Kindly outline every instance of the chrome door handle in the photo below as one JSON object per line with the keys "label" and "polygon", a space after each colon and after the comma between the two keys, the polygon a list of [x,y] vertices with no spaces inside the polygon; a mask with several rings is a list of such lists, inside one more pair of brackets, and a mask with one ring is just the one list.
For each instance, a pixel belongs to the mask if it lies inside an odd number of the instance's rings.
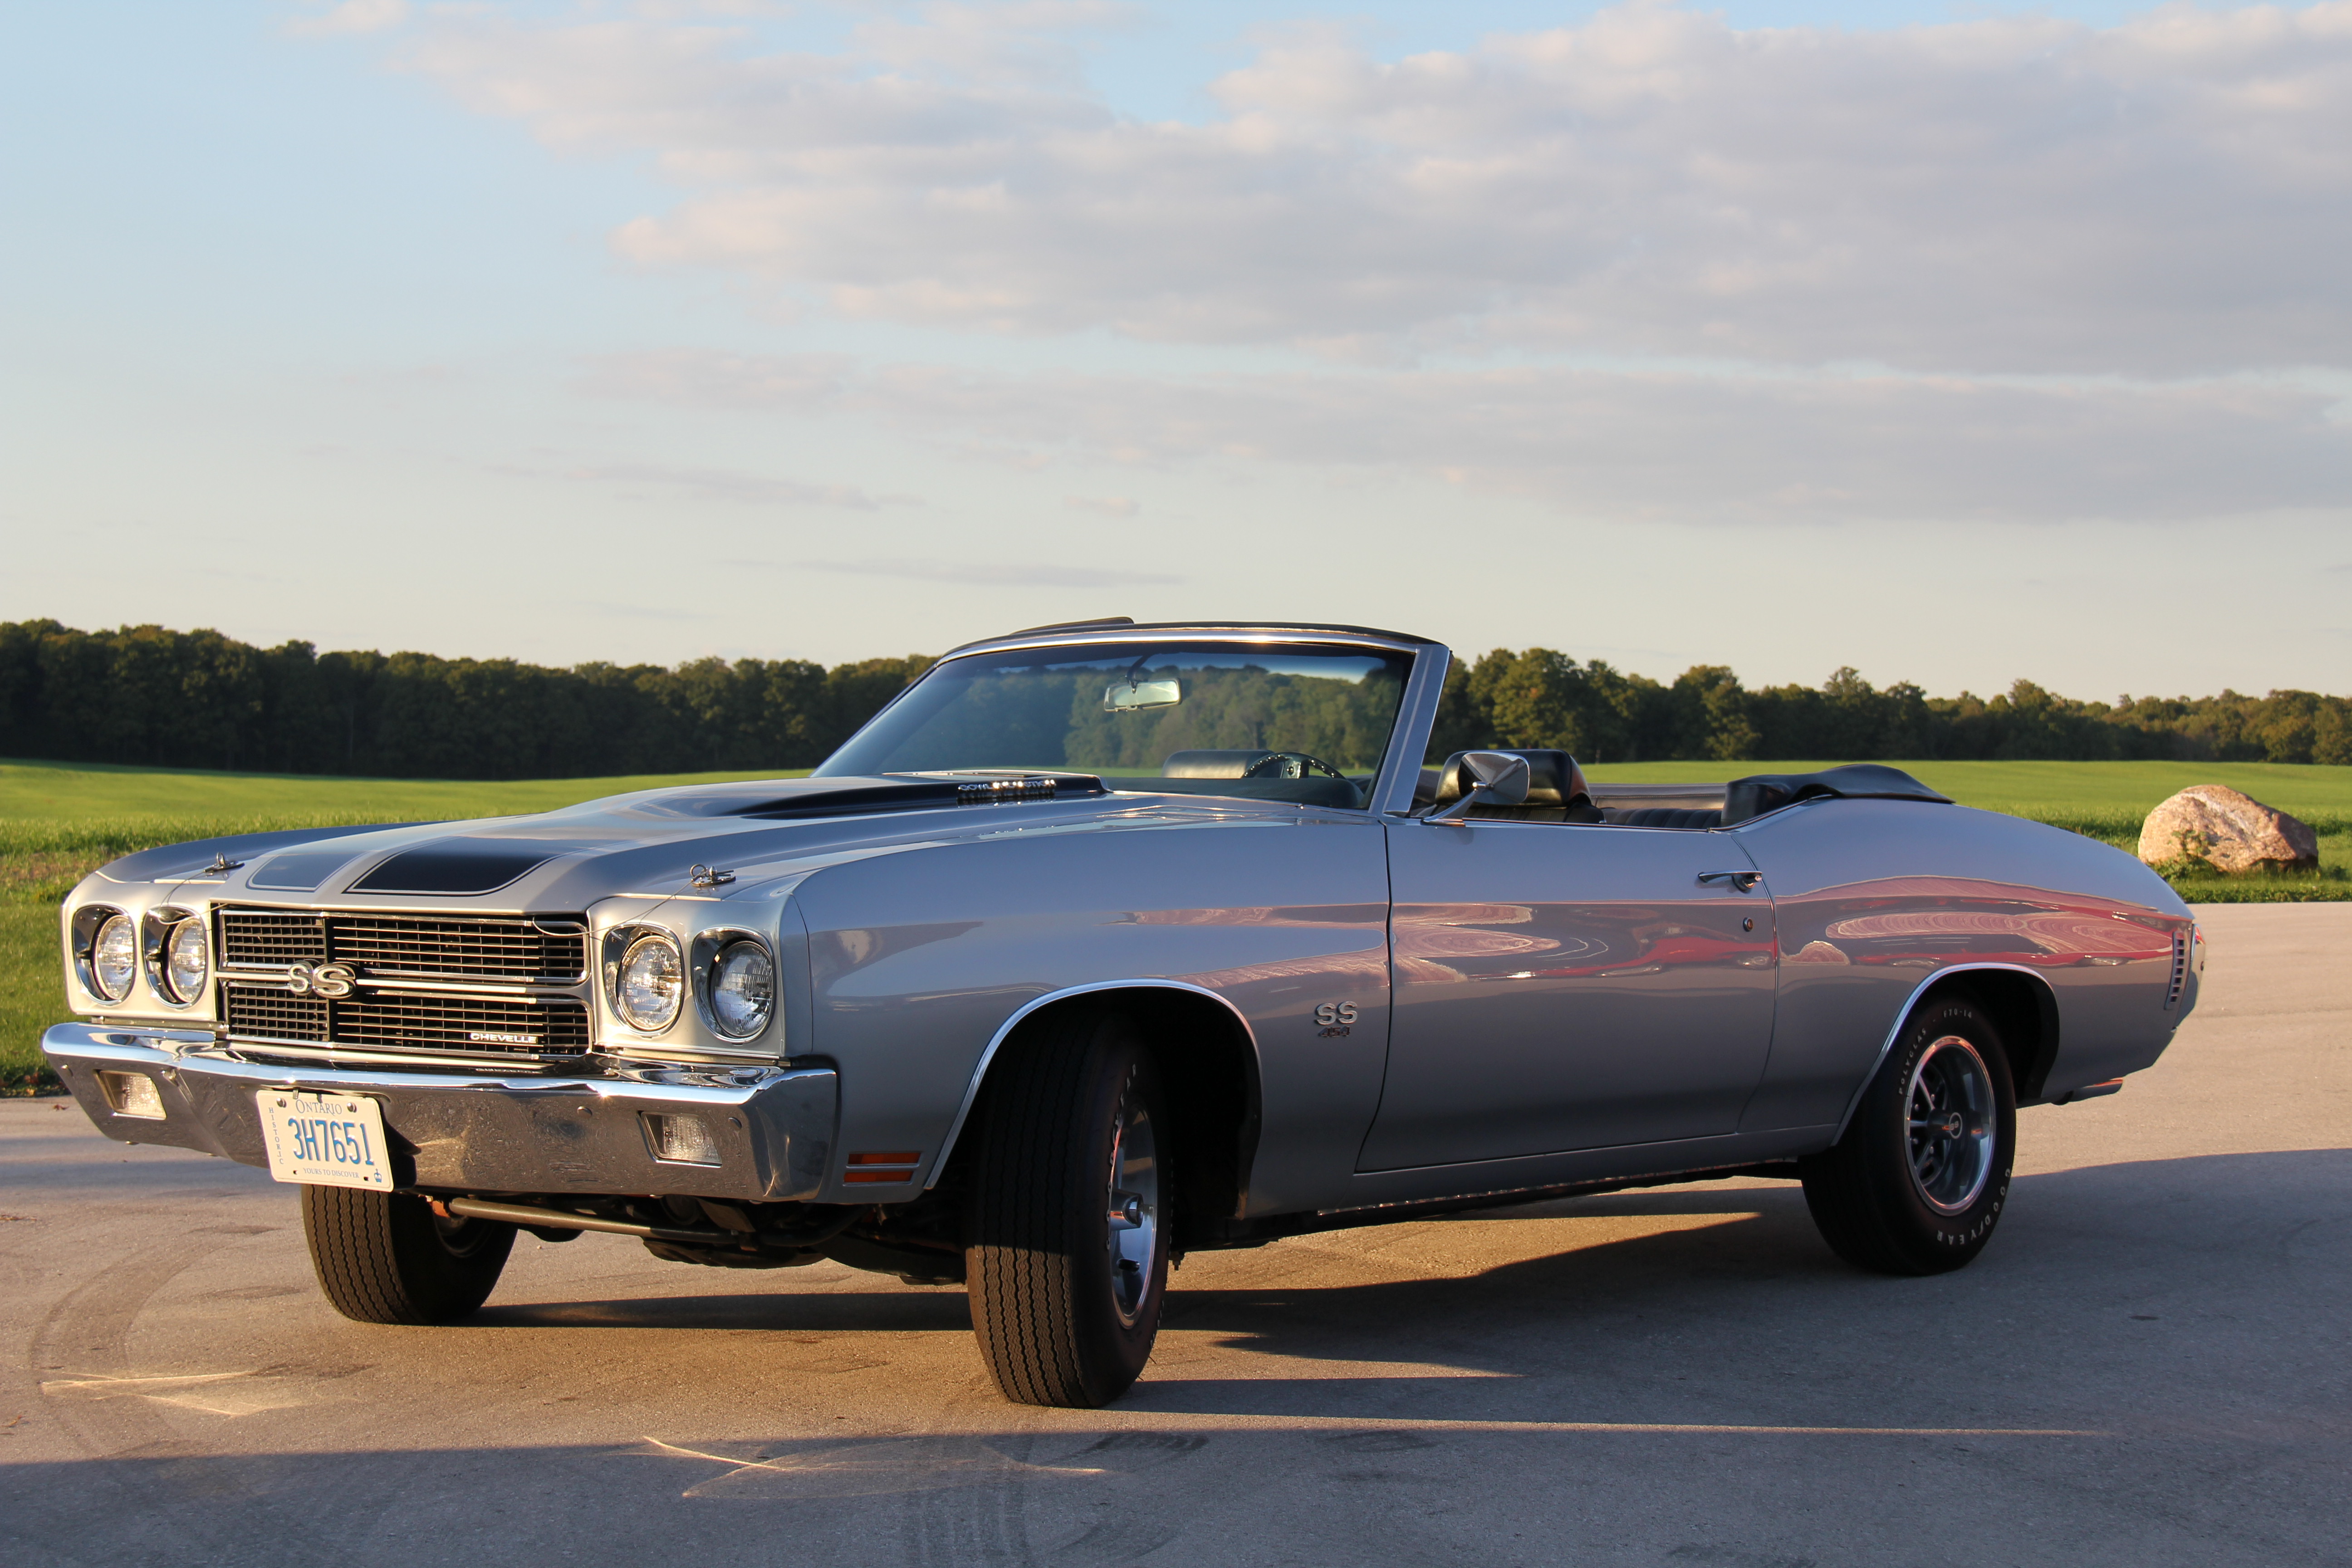
{"label": "chrome door handle", "polygon": [[1728,884],[1736,890],[1743,894],[1750,892],[1762,881],[1762,872],[1749,869],[1705,872],[1697,875],[1696,881],[1702,886],[1722,883]]}

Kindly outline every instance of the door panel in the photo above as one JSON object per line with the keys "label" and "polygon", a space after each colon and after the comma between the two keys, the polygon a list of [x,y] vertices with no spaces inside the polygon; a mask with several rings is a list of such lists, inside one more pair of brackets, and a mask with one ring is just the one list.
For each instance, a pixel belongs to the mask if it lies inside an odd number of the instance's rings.
{"label": "door panel", "polygon": [[1716,833],[1620,826],[1485,821],[1391,826],[1392,1015],[1382,1101],[1358,1169],[1384,1170],[1729,1133],[1763,1072],[1772,1028],[1775,953],[1769,892],[1698,882],[1701,873],[1752,868],[1736,839]]}

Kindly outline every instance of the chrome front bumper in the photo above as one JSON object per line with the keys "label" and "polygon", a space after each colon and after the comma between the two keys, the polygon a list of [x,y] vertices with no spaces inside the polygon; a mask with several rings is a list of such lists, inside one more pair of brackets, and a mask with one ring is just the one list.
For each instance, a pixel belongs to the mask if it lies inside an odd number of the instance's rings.
{"label": "chrome front bumper", "polygon": [[[817,1196],[830,1165],[838,1100],[836,1076],[830,1067],[704,1071],[656,1070],[625,1076],[506,1079],[443,1074],[257,1065],[228,1058],[207,1033],[64,1024],[46,1030],[42,1048],[98,1129],[121,1142],[187,1147],[267,1167],[256,1095],[270,1088],[364,1095],[381,1104],[404,1185],[478,1193],[676,1194],[757,1201],[806,1200]],[[698,1114],[717,1141],[720,1162],[717,1166],[656,1160],[644,1119],[646,1114]],[[140,1074],[154,1082],[164,1114],[161,1119],[124,1115],[100,1073]]]}

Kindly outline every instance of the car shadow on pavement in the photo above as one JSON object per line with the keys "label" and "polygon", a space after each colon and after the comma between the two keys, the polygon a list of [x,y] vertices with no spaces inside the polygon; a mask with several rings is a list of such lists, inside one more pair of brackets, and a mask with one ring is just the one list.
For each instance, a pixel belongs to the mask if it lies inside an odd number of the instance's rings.
{"label": "car shadow on pavement", "polygon": [[[1693,1384],[1709,1389],[1714,1407],[1768,1408],[1801,1422],[1864,1410],[1874,1420],[1953,1425],[1952,1382],[2038,1404],[2054,1388],[2144,1405],[2152,1352],[2168,1365],[2168,1402],[2194,1410],[2207,1395],[2269,1384],[2300,1398],[2296,1376],[2334,1378],[2322,1325],[2352,1290],[2352,1149],[2202,1157],[2084,1168],[2017,1179],[2000,1234],[1970,1268],[1917,1279],[1878,1276],[1845,1266],[1818,1239],[1796,1187],[1615,1194],[1483,1213],[1429,1226],[1408,1246],[1368,1249],[1351,1258],[1364,1268],[1417,1264],[1425,1277],[1367,1282],[1320,1282],[1341,1260],[1303,1257],[1294,1283],[1276,1265],[1287,1242],[1265,1250],[1255,1288],[1172,1290],[1163,1331],[1265,1357],[1262,1376],[1245,1361],[1161,1357],[1124,1405],[1156,1411],[1282,1417],[1382,1409],[1433,1420],[1624,1419],[1625,1415],[1545,1414],[1558,1392],[1605,1393],[1612,1408],[1687,1405]],[[1486,1267],[1441,1273],[1448,1256],[1474,1257],[1444,1231],[1529,1219],[1522,1247],[1557,1243]],[[1706,1223],[1575,1244],[1598,1221],[1685,1217]],[[1933,1378],[1920,1375],[1923,1336],[1933,1340]]]}
{"label": "car shadow on pavement", "polygon": [[492,1304],[466,1321],[468,1328],[828,1331],[852,1332],[970,1331],[971,1321],[965,1293],[958,1287],[881,1290],[839,1289],[647,1297],[581,1301]]}
{"label": "car shadow on pavement", "polygon": [[[872,1364],[828,1378],[824,1410],[879,1417],[894,1430],[827,1433],[803,1415],[746,1431],[740,1406],[617,1408],[582,1441],[580,1422],[450,1386],[453,1423],[497,1410],[510,1435],[498,1443],[377,1447],[368,1412],[281,1440],[256,1416],[174,1415],[174,1436],[103,1457],[7,1464],[9,1563],[274,1563],[667,1560],[685,1539],[724,1556],[766,1561],[784,1539],[813,1561],[923,1562],[1125,1562],[1182,1536],[1192,1562],[1528,1561],[1494,1551],[1497,1518],[1559,1540],[1545,1561],[1927,1562],[1958,1541],[1989,1561],[2341,1563],[2343,1309],[2352,1291],[2352,1150],[2144,1161],[2021,1178],[2000,1236],[1972,1268],[1927,1279],[1883,1279],[1845,1268],[1819,1242],[1793,1190],[1626,1194],[1294,1242],[1187,1265],[1147,1380],[1106,1411],[1056,1414],[972,1404],[970,1381],[918,1373],[878,1335]],[[782,1274],[768,1290],[495,1308],[478,1321],[503,1327],[961,1331],[964,1303],[955,1290],[862,1289]],[[41,1402],[59,1420],[116,1408]],[[908,1436],[931,1411],[955,1432]],[[1774,1556],[1708,1543],[1782,1542]]]}
{"label": "car shadow on pavement", "polygon": [[[2206,1324],[2193,1350],[2214,1368],[2250,1359],[2263,1382],[2284,1347],[2318,1333],[2312,1308],[2352,1295],[2352,1150],[2144,1161],[2018,1178],[1999,1235],[1971,1268],[1926,1278],[1886,1278],[1849,1268],[1822,1244],[1793,1183],[1693,1192],[1658,1189],[1582,1197],[1389,1227],[1297,1237],[1252,1252],[1197,1255],[1172,1277],[1159,1355],[1123,1408],[1201,1415],[1340,1415],[1403,1402],[1429,1419],[1559,1419],[1530,1410],[1538,1390],[1607,1384],[1618,1396],[1673,1394],[1693,1378],[1760,1405],[1836,1404],[1862,1379],[1901,1389],[1922,1331],[1960,1342],[1935,1360],[1988,1385],[2122,1386],[2144,1376],[2143,1352],[2191,1321]],[[472,1321],[488,1328],[962,1333],[971,1326],[965,1297],[955,1288],[800,1289],[782,1272],[768,1290],[493,1306]],[[2010,1326],[1979,1345],[1967,1331],[1988,1321]]]}

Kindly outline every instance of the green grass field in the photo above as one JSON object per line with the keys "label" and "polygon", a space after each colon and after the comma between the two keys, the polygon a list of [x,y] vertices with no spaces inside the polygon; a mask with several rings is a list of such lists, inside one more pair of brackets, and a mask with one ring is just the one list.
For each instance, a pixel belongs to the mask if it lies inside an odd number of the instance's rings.
{"label": "green grass field", "polygon": [[[41,1028],[66,1016],[59,972],[57,904],[89,869],[136,848],[232,832],[386,821],[448,820],[542,811],[595,797],[650,787],[778,775],[743,773],[489,783],[340,779],[0,762],[0,1084],[22,1091],[41,1079],[37,1041]],[[2130,848],[2146,812],[2172,793],[2194,784],[2224,784],[2299,816],[2321,831],[2322,864],[2317,874],[2239,879],[2180,877],[2173,883],[2190,902],[2352,900],[2352,768],[2253,763],[1923,762],[1897,763],[1960,803],[2047,821]],[[1719,780],[1747,773],[1813,771],[1824,763],[1605,764],[1587,770],[1595,782]]]}

